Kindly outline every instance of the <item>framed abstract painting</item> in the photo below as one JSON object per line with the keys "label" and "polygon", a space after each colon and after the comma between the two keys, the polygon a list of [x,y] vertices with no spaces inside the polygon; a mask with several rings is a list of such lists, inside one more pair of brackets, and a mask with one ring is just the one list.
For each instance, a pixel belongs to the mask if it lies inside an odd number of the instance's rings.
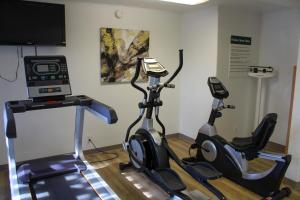
{"label": "framed abstract painting", "polygon": [[[100,28],[100,41],[101,79],[101,83],[105,84],[112,83],[128,83],[131,79],[135,72],[138,57],[149,57],[149,31],[137,30],[122,29],[112,28]],[[147,76],[141,71],[138,81],[143,82],[147,82]]]}

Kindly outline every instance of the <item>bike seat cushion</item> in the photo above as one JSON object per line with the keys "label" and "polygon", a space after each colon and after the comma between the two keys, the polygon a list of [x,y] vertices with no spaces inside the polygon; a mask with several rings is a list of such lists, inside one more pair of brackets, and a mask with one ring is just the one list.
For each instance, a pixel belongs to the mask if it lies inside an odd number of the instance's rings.
{"label": "bike seat cushion", "polygon": [[241,138],[237,137],[235,139],[234,137],[231,143],[233,145],[237,148],[240,149],[247,149],[252,147],[253,145],[253,141],[252,137]]}
{"label": "bike seat cushion", "polygon": [[277,121],[277,114],[275,113],[268,113],[263,119],[255,130],[250,137],[240,138],[237,137],[233,139],[230,145],[237,151],[245,153],[246,157],[247,160],[251,160],[257,157],[258,152],[265,148],[265,147],[271,136],[274,130]]}

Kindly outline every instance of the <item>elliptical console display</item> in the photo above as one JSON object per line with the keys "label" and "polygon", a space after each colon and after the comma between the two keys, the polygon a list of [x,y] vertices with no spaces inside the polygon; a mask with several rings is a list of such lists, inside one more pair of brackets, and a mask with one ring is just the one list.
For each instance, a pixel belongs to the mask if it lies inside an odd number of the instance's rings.
{"label": "elliptical console display", "polygon": [[142,65],[145,73],[149,76],[159,77],[163,77],[167,75],[168,75],[168,73],[166,69],[158,62],[153,58],[144,58],[142,61]]}

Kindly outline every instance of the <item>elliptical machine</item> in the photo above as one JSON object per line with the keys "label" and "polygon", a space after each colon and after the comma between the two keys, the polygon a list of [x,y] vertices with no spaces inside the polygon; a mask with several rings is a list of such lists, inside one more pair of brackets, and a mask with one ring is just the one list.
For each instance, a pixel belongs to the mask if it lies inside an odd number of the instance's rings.
{"label": "elliptical machine", "polygon": [[[186,186],[176,172],[170,168],[169,158],[173,159],[176,163],[196,180],[212,192],[220,199],[225,200],[224,195],[213,186],[208,183],[208,180],[220,178],[222,174],[213,167],[207,163],[196,163],[189,165],[184,164],[177,156],[169,146],[165,136],[165,128],[159,117],[159,107],[163,104],[160,98],[160,94],[163,88],[173,88],[176,86],[170,83],[176,76],[182,68],[183,62],[183,52],[181,49],[179,54],[180,62],[179,66],[173,75],[164,83],[160,83],[160,78],[168,75],[167,70],[159,63],[155,59],[151,58],[138,59],[136,71],[134,76],[131,81],[132,86],[143,93],[144,97],[143,101],[138,104],[140,111],[139,117],[131,124],[127,130],[126,137],[123,146],[126,151],[128,151],[130,162],[128,163],[120,163],[120,170],[124,170],[129,167],[133,167],[138,170],[143,172],[147,175],[157,184],[163,189],[172,197],[178,197],[182,199],[193,199],[182,192],[186,189]],[[147,88],[149,95],[146,90],[135,84],[140,72],[141,65],[142,65],[146,75],[150,77],[149,84],[150,84]],[[131,130],[142,118],[144,115],[146,111],[146,116],[144,117],[142,127],[137,130],[135,134],[130,136]],[[152,115],[155,110],[155,118],[161,128],[161,132],[154,129]]]}
{"label": "elliptical machine", "polygon": [[[214,98],[211,112],[208,123],[204,124],[199,131],[195,143],[191,145],[190,149],[197,149],[196,157],[192,157],[183,159],[184,163],[193,163],[201,161],[206,161],[212,164],[217,170],[221,171],[226,178],[228,178],[263,197],[266,199],[281,199],[290,195],[291,191],[287,187],[280,190],[280,186],[291,160],[291,155],[283,155],[260,152],[263,150],[272,134],[276,124],[277,114],[273,113],[267,114],[252,134],[252,136],[244,138],[234,138],[230,143],[217,134],[217,131],[214,123],[216,119],[222,116],[221,110],[228,108],[232,109],[235,107],[230,105],[226,106],[222,100],[227,98],[229,94],[224,85],[215,77],[208,77],[208,83],[211,93]],[[274,161],[276,162],[271,168],[263,172],[255,173],[248,173],[248,161],[255,159],[256,158],[261,158]]]}

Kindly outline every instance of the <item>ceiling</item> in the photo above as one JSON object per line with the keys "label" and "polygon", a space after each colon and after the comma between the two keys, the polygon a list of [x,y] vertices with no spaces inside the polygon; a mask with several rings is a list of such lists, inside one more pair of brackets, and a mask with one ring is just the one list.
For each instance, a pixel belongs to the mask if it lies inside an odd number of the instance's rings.
{"label": "ceiling", "polygon": [[[260,12],[265,12],[278,10],[283,9],[296,8],[300,9],[300,0],[211,0],[203,4],[192,6],[176,4],[172,3],[164,2],[157,0],[84,0],[87,1],[99,2],[101,3],[118,5],[133,6],[146,8],[150,8],[166,10],[172,11],[183,12],[190,10],[199,8],[212,5],[224,5],[236,7],[241,7],[246,8],[252,10],[256,10]],[[71,0],[74,1],[81,1],[79,0]]]}

